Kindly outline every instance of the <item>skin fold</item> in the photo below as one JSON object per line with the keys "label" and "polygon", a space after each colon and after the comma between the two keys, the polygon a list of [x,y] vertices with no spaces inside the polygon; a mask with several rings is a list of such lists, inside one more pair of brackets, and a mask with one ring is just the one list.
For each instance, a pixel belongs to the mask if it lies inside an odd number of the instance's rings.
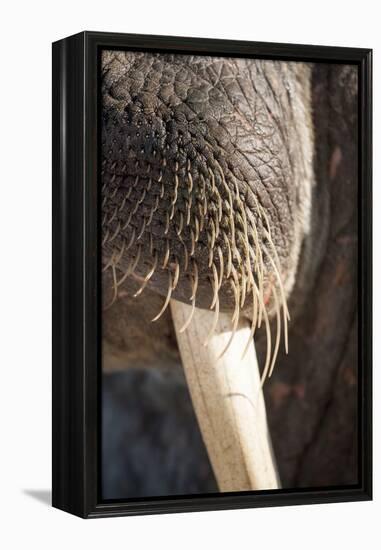
{"label": "skin fold", "polygon": [[[255,287],[267,313],[272,333],[276,334],[276,302],[284,295],[290,315],[288,327],[289,355],[280,347],[274,372],[264,387],[270,429],[283,487],[308,487],[357,483],[357,117],[357,71],[349,66],[114,51],[102,53],[102,180],[103,329],[104,407],[106,419],[115,410],[118,381],[127,388],[134,386],[140,407],[126,399],[119,408],[120,424],[108,423],[104,439],[104,489],[109,498],[127,496],[117,493],[119,487],[130,487],[134,497],[150,495],[150,487],[132,461],[142,459],[154,478],[167,468],[151,461],[149,449],[169,449],[159,426],[154,436],[133,428],[142,414],[148,419],[168,418],[171,411],[183,420],[171,429],[171,441],[200,441],[195,417],[172,399],[159,400],[157,394],[165,379],[167,395],[183,392],[185,402],[189,402],[170,315],[167,309],[156,323],[149,324],[161,309],[171,287],[171,297],[190,304],[197,269],[196,307],[209,308],[217,293],[220,311],[234,312],[239,291],[239,313],[251,319],[255,316],[254,291]],[[191,461],[171,469],[171,483],[156,490],[164,494],[215,491],[215,484],[202,444],[195,444]],[[136,454],[114,468],[112,481],[107,471],[119,436],[136,446]],[[261,366],[266,353],[266,332],[263,324],[254,335]],[[225,263],[230,251],[232,255],[230,274]]]}

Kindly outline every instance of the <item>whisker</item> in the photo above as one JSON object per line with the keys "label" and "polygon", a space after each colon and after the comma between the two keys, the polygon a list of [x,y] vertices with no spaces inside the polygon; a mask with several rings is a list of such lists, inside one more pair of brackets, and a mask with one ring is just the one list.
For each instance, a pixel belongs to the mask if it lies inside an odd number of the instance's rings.
{"label": "whisker", "polygon": [[129,242],[126,248],[126,250],[129,250],[132,245],[134,244],[135,240],[135,234],[136,232],[135,227],[133,227],[131,237]]}
{"label": "whisker", "polygon": [[131,212],[130,210],[128,217],[126,221],[122,227],[122,229],[123,231],[128,228],[129,225],[131,221],[133,214],[132,210]]}
{"label": "whisker", "polygon": [[108,305],[103,308],[104,310],[108,310],[115,302],[117,298],[118,292],[118,286],[116,276],[116,269],[114,265],[112,263],[111,267],[112,271],[113,283],[113,296],[111,301]]}
{"label": "whisker", "polygon": [[179,239],[183,246],[184,254],[184,271],[185,273],[188,269],[188,265],[189,261],[188,251],[185,243],[181,236]]}
{"label": "whisker", "polygon": [[216,237],[215,237],[217,240],[220,232],[220,228],[219,221],[217,214],[217,210],[215,213],[215,221],[214,221]]}
{"label": "whisker", "polygon": [[191,208],[192,202],[191,197],[187,199],[185,199],[186,207],[186,225],[189,226],[190,224],[190,218]]}
{"label": "whisker", "polygon": [[283,286],[279,272],[273,260],[266,247],[264,247],[264,251],[269,259],[272,266],[277,279],[281,297],[283,312],[284,330],[284,334],[285,352],[288,353],[288,327],[287,316],[288,312],[286,300],[285,298]]}
{"label": "whisker", "polygon": [[171,203],[171,206],[175,205],[176,201],[177,201],[178,193],[179,179],[177,173],[178,165],[176,162],[177,169],[176,167],[175,177],[175,181],[174,196]]}
{"label": "whisker", "polygon": [[139,201],[137,201],[134,208],[133,209],[131,213],[131,215],[135,215],[139,208],[139,205],[140,207]]}
{"label": "whisker", "polygon": [[118,212],[118,206],[116,206],[114,210],[112,215],[108,221],[109,226],[112,223],[116,216]]}
{"label": "whisker", "polygon": [[274,298],[276,310],[277,323],[276,334],[276,338],[274,350],[273,354],[273,358],[271,363],[269,372],[268,377],[270,378],[273,372],[275,364],[278,355],[280,340],[281,330],[280,307],[276,291],[274,288]]}
{"label": "whisker", "polygon": [[209,309],[213,309],[217,300],[218,296],[218,276],[216,267],[213,261],[212,265],[213,273],[212,285],[213,291],[213,296],[212,301]]}
{"label": "whisker", "polygon": [[101,244],[102,248],[105,245],[108,239],[109,235],[109,229],[107,229]]}
{"label": "whisker", "polygon": [[162,266],[162,269],[165,269],[167,266],[169,258],[170,252],[169,240],[167,237],[166,242],[166,250]]}
{"label": "whisker", "polygon": [[266,360],[261,379],[261,387],[263,387],[264,382],[267,376],[270,365],[271,351],[271,333],[268,316],[267,312],[265,307],[263,307],[263,316],[265,324],[266,329],[267,347]]}
{"label": "whisker", "polygon": [[126,245],[126,242],[124,238],[123,238],[122,242],[122,246],[120,251],[118,255],[118,256],[115,257],[115,262],[114,262],[116,266],[118,265],[124,253]]}
{"label": "whisker", "polygon": [[167,235],[169,230],[169,224],[170,220],[168,212],[168,210],[165,215],[166,215],[166,223],[164,233],[164,235]]}
{"label": "whisker", "polygon": [[162,308],[158,314],[150,322],[154,322],[158,320],[162,315],[165,311],[170,301],[172,290],[172,279],[170,270],[168,270],[168,289],[166,298]]}
{"label": "whisker", "polygon": [[105,265],[102,269],[102,273],[106,272],[111,266],[114,262],[114,258],[115,252],[114,250],[113,252],[110,259]]}
{"label": "whisker", "polygon": [[226,278],[229,278],[231,273],[232,267],[232,254],[229,240],[225,232],[222,234],[224,235],[224,239],[228,253],[228,258],[227,269]]}
{"label": "whisker", "polygon": [[190,300],[194,300],[197,292],[198,284],[198,268],[197,263],[193,258],[192,260],[193,268],[192,287],[192,293],[190,299]]}
{"label": "whisker", "polygon": [[222,251],[220,246],[218,246],[217,249],[219,259],[220,269],[219,279],[218,284],[218,288],[220,289],[222,284],[224,269],[224,261]]}
{"label": "whisker", "polygon": [[212,191],[214,194],[216,189],[215,182],[215,178],[212,170],[209,167],[208,171],[211,179],[212,187]]}
{"label": "whisker", "polygon": [[188,318],[183,326],[179,329],[179,333],[181,333],[185,331],[188,327],[192,320],[194,314],[195,308],[195,298],[192,299],[191,312]]}
{"label": "whisker", "polygon": [[192,294],[191,299],[190,297],[192,303],[191,307],[191,311],[190,314],[184,324],[179,330],[179,333],[181,333],[185,331],[188,327],[193,317],[195,309],[195,292],[193,291],[194,285],[193,280],[191,283],[191,290]]}
{"label": "whisker", "polygon": [[179,263],[177,257],[175,257],[175,274],[173,282],[172,291],[176,289],[179,279],[180,270],[179,265]]}
{"label": "whisker", "polygon": [[241,298],[240,307],[243,308],[245,303],[246,295],[246,289],[247,283],[246,276],[242,268],[241,275],[241,287],[242,291],[241,294]]}
{"label": "whisker", "polygon": [[216,234],[214,222],[212,218],[210,218],[210,224],[212,229],[211,232],[211,243],[210,245],[213,250],[214,248],[216,238]]}
{"label": "whisker", "polygon": [[149,232],[149,243],[151,257],[153,254],[153,237],[151,229]]}
{"label": "whisker", "polygon": [[199,217],[200,225],[200,230],[199,228],[200,234],[203,230],[204,226],[204,217],[203,208],[201,203],[199,203],[199,211],[200,219]]}
{"label": "whisker", "polygon": [[140,231],[137,237],[137,241],[140,240],[145,230],[146,224],[146,218],[143,216],[142,226]]}
{"label": "whisker", "polygon": [[[232,286],[234,290],[235,302],[235,307],[234,312],[232,318],[232,322],[237,318],[235,317],[239,317],[240,307],[239,308],[240,300],[240,296],[239,283],[237,274],[236,270],[233,265],[232,268],[232,274],[234,282]],[[230,282],[233,283],[233,281]]]}
{"label": "whisker", "polygon": [[119,287],[127,278],[129,276],[134,272],[140,259],[141,251],[141,246],[139,243],[138,248],[138,250],[136,256],[136,257],[131,259],[128,267],[121,279],[117,282],[117,287]]}
{"label": "whisker", "polygon": [[145,277],[143,283],[139,289],[133,296],[133,297],[137,297],[138,296],[142,293],[149,281],[156,269],[157,265],[158,258],[157,257],[157,253],[155,253],[153,265]]}
{"label": "whisker", "polygon": [[190,230],[191,238],[191,245],[190,256],[192,257],[194,255],[195,249],[195,239],[193,231],[193,229]]}
{"label": "whisker", "polygon": [[209,332],[203,345],[206,347],[209,343],[210,340],[214,333],[217,326],[218,321],[219,317],[219,298],[217,293],[217,297],[214,309],[214,314],[212,323]]}
{"label": "whisker", "polygon": [[177,231],[177,235],[180,236],[183,229],[183,213],[180,211],[179,215],[180,219],[180,223],[178,228]]}
{"label": "whisker", "polygon": [[145,188],[144,187],[141,198],[139,199],[137,204],[140,205],[144,200],[146,195],[147,189]]}
{"label": "whisker", "polygon": [[193,181],[192,176],[189,170],[187,173],[189,183],[188,190],[189,195],[192,192],[193,188]]}
{"label": "whisker", "polygon": [[194,219],[195,223],[195,241],[198,242],[199,238],[200,230],[200,226],[199,221],[197,216],[196,215]]}

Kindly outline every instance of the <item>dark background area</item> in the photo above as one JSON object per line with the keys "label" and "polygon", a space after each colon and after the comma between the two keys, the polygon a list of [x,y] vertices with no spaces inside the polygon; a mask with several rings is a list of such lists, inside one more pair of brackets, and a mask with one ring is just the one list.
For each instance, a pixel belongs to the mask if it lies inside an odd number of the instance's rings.
{"label": "dark background area", "polygon": [[196,421],[182,369],[180,365],[178,369],[132,369],[103,376],[103,422],[102,426],[103,480],[103,495],[104,499],[200,493],[218,491]]}

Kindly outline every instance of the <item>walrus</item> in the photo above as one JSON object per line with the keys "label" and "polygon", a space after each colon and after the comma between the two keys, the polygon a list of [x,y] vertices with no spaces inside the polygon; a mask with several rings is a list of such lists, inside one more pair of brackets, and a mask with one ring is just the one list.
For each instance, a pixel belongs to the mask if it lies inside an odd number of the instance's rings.
{"label": "walrus", "polygon": [[[250,327],[248,342],[242,349],[243,356],[254,337],[264,391],[269,427],[282,487],[293,488],[356,484],[358,472],[357,445],[357,70],[356,66],[252,59],[104,50],[102,57],[102,193],[103,385],[103,490],[106,498],[117,498],[216,491],[216,483],[196,422],[183,375],[170,307],[171,300],[189,305],[189,315],[180,330],[188,330],[198,309],[213,311],[205,345],[212,336],[220,317],[227,314],[231,320],[230,347],[240,319],[247,319]],[[160,464],[151,459],[160,452]]]}

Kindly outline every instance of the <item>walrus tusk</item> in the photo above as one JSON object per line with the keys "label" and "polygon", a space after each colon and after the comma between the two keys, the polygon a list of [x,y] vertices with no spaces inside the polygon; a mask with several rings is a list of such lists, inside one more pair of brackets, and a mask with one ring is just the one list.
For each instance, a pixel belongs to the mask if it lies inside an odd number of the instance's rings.
{"label": "walrus tusk", "polygon": [[193,314],[193,321],[185,331],[179,332],[189,316],[191,306],[171,299],[171,311],[185,374],[201,432],[220,491],[227,492],[255,490],[276,489],[280,486],[268,429],[264,401],[253,340],[243,360],[242,351],[246,345],[250,331],[249,321],[240,318],[235,336],[226,352],[220,357],[231,336],[231,315],[220,314],[215,331],[206,346],[204,342],[213,321],[213,312],[196,308]]}

